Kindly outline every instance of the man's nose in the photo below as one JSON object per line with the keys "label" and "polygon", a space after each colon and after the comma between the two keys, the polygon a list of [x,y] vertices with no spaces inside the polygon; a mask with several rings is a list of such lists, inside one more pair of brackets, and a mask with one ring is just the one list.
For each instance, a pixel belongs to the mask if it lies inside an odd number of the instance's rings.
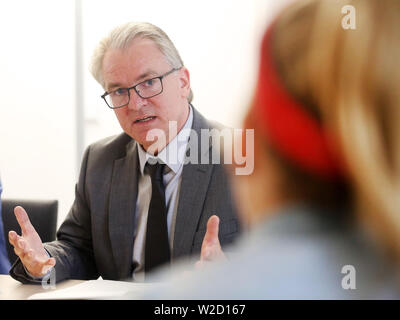
{"label": "man's nose", "polygon": [[129,109],[136,111],[140,110],[141,108],[147,104],[147,99],[145,99],[139,96],[136,91],[132,89],[130,92],[130,100],[128,106]]}

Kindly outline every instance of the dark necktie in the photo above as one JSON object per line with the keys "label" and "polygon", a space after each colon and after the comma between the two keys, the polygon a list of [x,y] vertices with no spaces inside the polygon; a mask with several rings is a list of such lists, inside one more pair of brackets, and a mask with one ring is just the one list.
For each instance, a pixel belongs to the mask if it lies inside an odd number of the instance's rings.
{"label": "dark necktie", "polygon": [[170,253],[167,224],[167,213],[165,201],[165,190],[163,182],[163,170],[165,165],[157,163],[154,165],[147,163],[146,168],[150,174],[152,186],[152,194],[148,214],[145,247],[145,274],[157,267],[170,261]]}

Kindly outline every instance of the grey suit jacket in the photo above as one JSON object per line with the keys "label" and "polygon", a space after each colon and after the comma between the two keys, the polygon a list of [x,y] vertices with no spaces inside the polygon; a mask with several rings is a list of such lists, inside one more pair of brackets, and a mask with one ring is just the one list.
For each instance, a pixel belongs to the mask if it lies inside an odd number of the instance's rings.
{"label": "grey suit jacket", "polygon": [[[102,275],[102,279],[121,280],[129,279],[132,273],[133,237],[135,226],[134,218],[137,198],[139,165],[137,145],[131,137],[124,133],[119,135],[104,139],[89,146],[84,155],[79,180],[76,186],[74,203],[66,219],[58,230],[56,241],[44,244],[46,249],[56,260],[55,273],[57,282],[67,279],[95,279]],[[222,164],[197,164],[189,163],[184,165],[181,184],[174,238],[172,257],[172,264],[183,257],[199,255],[203,238],[205,234],[207,221],[211,215],[216,214],[220,217],[219,237],[222,247],[232,243],[240,231],[240,227],[232,197],[227,172]],[[36,282],[26,274],[22,264],[18,258],[9,273],[12,277],[24,283]],[[204,117],[193,108],[193,129],[201,138],[200,129],[211,129]],[[210,159],[213,145],[206,152]]]}

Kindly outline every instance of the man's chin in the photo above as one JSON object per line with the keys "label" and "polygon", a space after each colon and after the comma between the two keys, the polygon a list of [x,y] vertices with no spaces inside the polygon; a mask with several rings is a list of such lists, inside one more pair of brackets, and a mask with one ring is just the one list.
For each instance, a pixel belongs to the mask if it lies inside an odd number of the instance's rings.
{"label": "man's chin", "polygon": [[147,151],[150,147],[152,151],[156,149],[160,150],[164,148],[167,143],[167,139],[166,132],[159,127],[159,125],[156,126],[155,123],[152,125],[148,124],[144,125],[138,125],[134,123],[131,126],[129,131],[125,131]]}
{"label": "man's chin", "polygon": [[160,130],[156,130],[161,133],[159,134],[161,135],[157,135],[155,139],[148,139],[148,136],[137,136],[132,138],[137,141],[143,148],[146,151],[151,154],[156,154],[164,148],[166,144],[166,137],[165,139],[163,132]]}

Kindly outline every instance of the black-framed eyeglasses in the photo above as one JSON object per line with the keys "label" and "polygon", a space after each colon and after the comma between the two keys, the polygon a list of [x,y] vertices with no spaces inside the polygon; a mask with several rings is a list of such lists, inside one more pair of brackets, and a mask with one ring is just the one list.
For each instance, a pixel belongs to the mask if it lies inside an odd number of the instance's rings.
{"label": "black-framed eyeglasses", "polygon": [[135,91],[141,98],[146,99],[151,98],[160,94],[163,92],[163,86],[162,79],[170,74],[175,71],[179,70],[181,68],[173,68],[173,69],[164,74],[160,76],[145,80],[129,88],[120,88],[110,92],[106,92],[101,96],[104,100],[109,108],[114,109],[121,108],[129,104],[130,100],[130,90],[134,89]]}

